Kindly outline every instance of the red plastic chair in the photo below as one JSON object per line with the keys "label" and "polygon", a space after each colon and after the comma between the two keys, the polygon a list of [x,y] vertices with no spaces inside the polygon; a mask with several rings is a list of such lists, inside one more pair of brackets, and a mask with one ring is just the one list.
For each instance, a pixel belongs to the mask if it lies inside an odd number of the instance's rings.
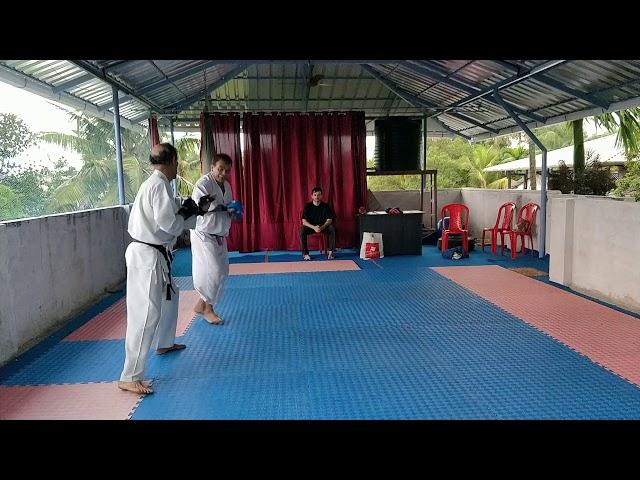
{"label": "red plastic chair", "polygon": [[482,250],[484,253],[485,239],[485,234],[487,231],[491,232],[491,253],[495,255],[497,248],[497,235],[500,234],[501,238],[501,256],[504,248],[504,233],[512,230],[513,217],[517,207],[514,202],[506,202],[499,207],[495,225],[492,227],[483,228],[482,235]]}
{"label": "red plastic chair", "polygon": [[319,248],[321,254],[326,254],[327,252],[327,238],[325,234],[315,232],[317,233],[310,234],[307,236],[308,240],[314,238],[318,238],[318,242]]}
{"label": "red plastic chair", "polygon": [[510,240],[511,256],[512,260],[516,258],[517,243],[517,239],[521,238],[521,253],[524,253],[525,247],[525,239],[527,236],[530,240],[532,254],[534,254],[532,232],[532,228],[535,221],[537,212],[540,207],[534,203],[528,203],[520,209],[516,223],[516,229],[522,220],[526,221],[526,227],[522,230],[510,230],[506,232],[509,236]]}
{"label": "red plastic chair", "polygon": [[[444,212],[448,211],[449,221],[448,229],[443,229],[442,234],[442,252],[446,251],[448,247],[448,239],[449,235],[462,235],[463,245],[463,251],[468,254],[468,236],[469,210],[467,206],[463,204],[449,204],[442,207],[441,214],[441,218],[445,218],[447,216]],[[463,219],[462,211],[467,212]]]}

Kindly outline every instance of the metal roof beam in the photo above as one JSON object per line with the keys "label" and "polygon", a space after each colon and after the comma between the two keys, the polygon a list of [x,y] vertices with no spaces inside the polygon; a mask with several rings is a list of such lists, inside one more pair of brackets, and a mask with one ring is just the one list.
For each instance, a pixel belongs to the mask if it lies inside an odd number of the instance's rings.
{"label": "metal roof beam", "polygon": [[[492,133],[497,134],[499,131],[491,127],[485,125],[463,114],[459,113],[454,113],[450,111],[445,114],[459,119],[476,127],[478,127],[488,131]],[[471,128],[473,127],[468,127]]]}
{"label": "metal roof beam", "polygon": [[144,115],[140,115],[137,117],[133,117],[135,118],[131,119],[131,122],[136,123],[137,123],[145,119],[147,119],[150,117],[149,113],[145,113]]}
{"label": "metal roof beam", "polygon": [[[150,84],[136,91],[140,95],[144,95],[152,91],[156,90],[169,84],[183,79],[193,75],[211,67],[222,64],[220,61],[210,61],[190,68],[180,73],[170,77],[165,75],[165,78],[159,81]],[[162,74],[164,73],[154,63],[154,66],[159,69]]]}
{"label": "metal roof beam", "polygon": [[[527,122],[527,126],[531,129],[538,128],[543,126],[566,122],[570,122],[579,119],[589,117],[603,113],[601,108],[595,107],[586,109],[575,112],[563,114],[552,117],[546,118],[544,123],[534,122]],[[604,113],[613,112],[640,106],[640,96],[613,103],[610,106]],[[503,135],[520,131],[521,130],[518,125],[500,129],[497,135]],[[495,135],[488,133],[486,134],[481,134],[475,137],[477,140],[481,140],[494,137]]]}
{"label": "metal roof beam", "polygon": [[419,98],[411,93],[404,90],[388,79],[383,76],[369,65],[360,65],[365,70],[392,92],[410,105],[416,108],[426,108],[431,109],[438,108]]}
{"label": "metal roof beam", "polygon": [[[545,63],[525,73],[516,75],[501,81],[492,86],[487,88],[476,94],[471,95],[448,106],[441,112],[429,115],[432,117],[439,115],[455,108],[482,98],[493,93],[494,89],[500,90],[521,82],[533,76],[538,75],[546,71],[568,62],[568,60],[553,60]],[[514,106],[509,103],[510,108],[515,112],[533,119],[534,120],[544,123],[544,119],[538,115],[524,111]]]}
{"label": "metal roof beam", "polygon": [[[421,73],[438,82],[450,85],[472,95],[481,92],[481,88],[460,82],[451,78],[431,67],[426,66],[422,64],[415,64],[411,61],[406,62],[402,62],[402,64],[416,71]],[[519,113],[519,114],[524,115],[537,120],[541,120],[541,117],[532,116],[528,113],[512,105],[510,107]],[[497,102],[485,97],[482,100],[494,105],[501,107]]]}
{"label": "metal roof beam", "polygon": [[[114,119],[113,115],[107,112],[98,110],[98,107],[94,104],[81,99],[71,94],[64,92],[53,93],[53,87],[43,82],[30,77],[23,73],[4,65],[0,65],[0,80],[9,84],[17,88],[23,89],[40,96],[60,103],[99,118],[113,123]],[[120,117],[120,122],[121,126],[135,131],[141,133],[143,132],[143,128],[135,122],[124,117]]]}
{"label": "metal roof beam", "polygon": [[181,102],[169,106],[165,109],[165,113],[178,112],[186,106],[193,104],[204,97],[205,99],[213,91],[227,83],[248,68],[251,64],[242,64],[226,73],[206,89],[204,94],[201,92],[192,96]]}
{"label": "metal roof beam", "polygon": [[[383,76],[369,65],[362,65],[362,68],[368,72],[387,87],[392,92],[405,101],[416,108],[427,108],[437,110],[441,108],[430,102],[419,98],[411,93],[406,91],[388,79],[383,77]],[[449,115],[459,119],[477,127],[482,128],[490,132],[497,133],[497,130],[488,127],[464,115],[453,112],[448,112]]]}
{"label": "metal roof beam", "polygon": [[536,78],[536,80],[557,90],[579,99],[583,100],[591,104],[602,108],[605,110],[609,108],[609,103],[606,101],[594,95],[578,91],[553,78],[543,74]]}
{"label": "metal roof beam", "polygon": [[94,79],[96,77],[91,74],[85,74],[56,86],[52,87],[52,90],[54,94],[64,91]]}
{"label": "metal roof beam", "polygon": [[308,59],[304,60],[292,60],[288,59],[282,60],[263,60],[265,59],[249,60],[234,60],[216,61],[219,63],[231,64],[244,62],[257,65],[262,64],[307,64],[311,62],[315,64],[397,64],[398,60],[337,60]]}
{"label": "metal roof beam", "polygon": [[[113,107],[114,106],[113,101],[112,101],[100,106],[98,106],[98,110],[101,111],[107,110]],[[129,95],[126,94],[118,97],[118,100],[119,104],[123,104],[124,102],[129,101],[133,98]]]}
{"label": "metal roof beam", "polygon": [[[570,87],[563,83],[545,74],[541,74],[536,77],[536,81],[546,85],[556,90],[587,102],[607,110],[609,108],[609,104],[607,101],[600,98],[596,95],[582,92]],[[518,72],[520,68],[526,68],[531,71],[531,68],[523,65],[513,65],[508,62],[495,60],[497,63]]]}
{"label": "metal roof beam", "polygon": [[[400,62],[405,66],[430,78],[438,82],[450,85],[472,95],[475,95],[482,92],[481,88],[469,85],[450,78],[444,74],[431,67],[426,66],[422,64],[416,64],[410,60],[406,62]],[[542,117],[527,112],[512,105],[510,107],[520,114],[524,115],[537,121],[542,121]],[[482,100],[499,107],[501,106],[495,101],[489,98],[483,97]]]}
{"label": "metal roof beam", "polygon": [[153,103],[141,98],[138,93],[134,92],[132,89],[108,76],[99,69],[87,61],[83,60],[74,60],[69,62],[71,62],[84,70],[92,74],[98,78],[113,86],[115,86],[121,91],[137,99],[139,102],[156,111],[161,112],[161,108]]}
{"label": "metal roof beam", "polygon": [[403,61],[399,63],[416,72],[421,73],[432,79],[438,81],[436,82],[446,84],[470,94],[475,94],[481,91],[481,88],[464,83],[451,78],[437,69],[431,67],[420,63],[420,64],[415,61]]}
{"label": "metal roof beam", "polygon": [[114,63],[104,67],[105,72],[119,67],[127,63],[133,62],[138,60],[121,60],[119,61],[115,61]]}
{"label": "metal roof beam", "polygon": [[180,94],[184,97],[187,98],[187,97],[181,89],[175,84],[173,80],[169,79],[169,78],[156,64],[153,60],[148,60],[148,61],[159,73],[165,77],[165,79],[169,81],[169,82],[178,92]]}
{"label": "metal roof beam", "polygon": [[498,64],[502,66],[513,70],[517,72],[521,72],[519,71],[522,70],[528,71],[532,69],[532,67],[526,65],[520,62],[515,61],[511,60],[510,61],[500,60],[490,60],[493,62]]}
{"label": "metal roof beam", "polygon": [[471,140],[471,137],[470,137],[459,132],[453,129],[448,126],[438,118],[434,118],[433,120],[434,120],[445,130],[453,134],[461,137],[466,139],[467,141]]}

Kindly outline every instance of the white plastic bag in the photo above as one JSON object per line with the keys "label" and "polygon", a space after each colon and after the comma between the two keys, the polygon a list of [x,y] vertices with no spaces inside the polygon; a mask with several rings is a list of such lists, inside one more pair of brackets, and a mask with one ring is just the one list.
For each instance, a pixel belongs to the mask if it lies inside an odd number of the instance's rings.
{"label": "white plastic bag", "polygon": [[361,243],[360,259],[369,259],[384,258],[383,237],[381,233],[371,232],[363,232],[362,245]]}

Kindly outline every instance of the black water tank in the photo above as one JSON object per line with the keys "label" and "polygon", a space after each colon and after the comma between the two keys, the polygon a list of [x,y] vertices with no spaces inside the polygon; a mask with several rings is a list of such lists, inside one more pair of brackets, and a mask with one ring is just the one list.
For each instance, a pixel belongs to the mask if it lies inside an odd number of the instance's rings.
{"label": "black water tank", "polygon": [[420,156],[421,134],[421,121],[403,117],[392,117],[375,121],[375,142],[374,163],[376,171],[402,171],[419,170],[421,166]]}

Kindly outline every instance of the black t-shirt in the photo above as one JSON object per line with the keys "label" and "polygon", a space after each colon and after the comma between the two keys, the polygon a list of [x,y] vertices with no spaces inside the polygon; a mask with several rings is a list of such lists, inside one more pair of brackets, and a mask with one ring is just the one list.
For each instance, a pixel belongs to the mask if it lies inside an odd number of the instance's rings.
{"label": "black t-shirt", "polygon": [[302,218],[306,220],[313,225],[323,225],[328,218],[334,219],[335,217],[333,212],[331,208],[328,203],[322,202],[317,206],[314,205],[313,202],[308,202],[310,203],[305,204],[302,214]]}

